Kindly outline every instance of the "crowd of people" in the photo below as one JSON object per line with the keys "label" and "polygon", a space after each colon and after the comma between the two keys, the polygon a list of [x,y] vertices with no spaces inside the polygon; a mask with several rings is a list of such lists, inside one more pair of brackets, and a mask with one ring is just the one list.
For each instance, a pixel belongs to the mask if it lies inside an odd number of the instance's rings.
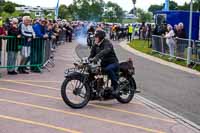
{"label": "crowd of people", "polygon": [[[59,21],[44,19],[32,19],[28,16],[24,16],[23,18],[15,18],[9,19],[4,23],[3,24],[2,17],[0,17],[0,65],[2,65],[2,56],[1,58],[2,53],[3,41],[4,43],[6,39],[7,65],[8,66],[7,70],[9,75],[15,75],[19,73],[25,74],[29,74],[28,68],[32,72],[40,72],[39,68],[33,65],[43,64],[42,63],[43,59],[43,52],[42,52],[44,45],[44,41],[47,40],[52,40],[53,42],[51,46],[51,51],[54,51],[59,42],[59,38],[61,37],[61,34],[64,30],[64,36],[65,40],[64,41],[72,42],[72,37],[73,27],[72,23],[69,23],[65,21]],[[17,63],[16,65],[17,55],[19,51],[20,53],[21,59],[19,66],[17,70],[16,69]],[[24,67],[29,63],[31,67],[30,68]]]}
{"label": "crowd of people", "polygon": [[[55,51],[56,46],[61,42],[60,40],[68,42],[72,42],[72,38],[78,38],[83,37],[84,41],[87,41],[88,34],[95,34],[95,31],[99,30],[103,30],[108,33],[111,40],[115,41],[124,40],[131,41],[136,38],[137,39],[151,39],[152,35],[162,36],[162,37],[166,38],[166,43],[169,49],[170,59],[175,56],[175,48],[178,49],[177,53],[179,57],[183,57],[184,51],[187,44],[184,41],[176,39],[176,41],[182,41],[181,44],[176,46],[175,38],[186,38],[186,34],[185,32],[183,23],[179,23],[173,27],[169,24],[155,25],[142,23],[140,24],[120,24],[98,23],[76,21],[68,22],[65,20],[56,20],[58,21],[38,18],[39,19],[32,19],[28,16],[24,16],[23,18],[16,18],[8,19],[5,23],[0,16],[0,67],[2,64],[2,44],[5,39],[6,41],[6,46],[7,58],[6,60],[8,68],[7,67],[8,74],[13,75],[20,73],[24,74],[28,74],[30,69],[31,72],[40,72],[39,68],[33,65],[43,64],[43,59],[44,40],[51,40],[52,42],[50,48],[52,52]],[[155,50],[161,51],[161,45],[156,42]],[[20,63],[16,64],[18,53],[20,53]],[[30,68],[26,68],[27,64],[30,64]],[[5,38],[9,36],[11,36],[14,38]],[[19,66],[16,71],[16,66]]]}
{"label": "crowd of people", "polygon": [[144,39],[150,38],[152,31],[151,24],[147,24],[143,23],[141,24],[130,24],[126,25],[120,24],[113,24],[110,28],[110,39],[115,40],[119,40],[123,39],[121,40],[128,39],[126,40],[130,41],[136,37],[137,38],[142,39],[146,40]]}
{"label": "crowd of people", "polygon": [[[161,26],[157,25],[153,33],[155,35],[161,36],[165,38],[166,38],[166,43],[169,49],[170,57],[170,59],[174,59],[172,58],[175,57],[175,49],[177,50],[176,53],[177,51],[177,56],[180,57],[184,57],[184,52],[187,45],[187,41],[183,40],[187,38],[186,33],[184,28],[184,24],[181,22],[173,27],[173,26],[169,24],[162,24]],[[161,51],[161,45],[156,45],[156,48],[154,48],[158,51]],[[182,38],[180,39],[174,39],[176,38]],[[180,45],[175,45],[177,44],[182,44]]]}

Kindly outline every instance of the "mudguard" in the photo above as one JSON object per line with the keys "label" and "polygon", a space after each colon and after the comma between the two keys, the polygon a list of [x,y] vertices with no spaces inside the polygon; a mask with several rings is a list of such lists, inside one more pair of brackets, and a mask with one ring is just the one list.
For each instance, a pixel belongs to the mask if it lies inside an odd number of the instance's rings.
{"label": "mudguard", "polygon": [[73,71],[73,72],[68,71],[66,72],[65,73],[65,78],[78,77],[80,77],[85,81],[83,82],[87,81],[89,74],[85,74],[80,72]]}
{"label": "mudguard", "polygon": [[131,77],[127,78],[131,81],[131,85],[134,86],[135,90],[137,90],[137,87],[136,82],[134,78],[135,77]]}

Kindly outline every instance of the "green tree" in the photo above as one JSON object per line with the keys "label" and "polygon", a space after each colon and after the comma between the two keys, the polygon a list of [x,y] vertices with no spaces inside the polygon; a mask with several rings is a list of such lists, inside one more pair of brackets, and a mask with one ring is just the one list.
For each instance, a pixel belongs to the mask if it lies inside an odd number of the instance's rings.
{"label": "green tree", "polygon": [[50,12],[48,10],[44,10],[43,12],[46,17]]}
{"label": "green tree", "polygon": [[89,20],[90,17],[89,14],[90,7],[88,6],[90,6],[89,1],[85,0],[74,0],[74,6],[76,10],[76,15],[77,19],[85,20]]}
{"label": "green tree", "polygon": [[[102,0],[74,0],[72,5],[70,7],[71,12],[74,14],[77,19],[86,20],[100,21],[102,17],[102,15],[104,11],[104,1]],[[72,9],[71,7],[73,7],[73,11]]]}
{"label": "green tree", "polygon": [[[154,13],[154,12],[162,10],[164,8],[164,4],[160,5],[151,5],[148,10],[150,12]],[[183,7],[179,7],[177,3],[176,2],[171,0],[170,2],[169,0],[169,9],[172,10],[177,10],[181,8],[185,8]]]}
{"label": "green tree", "polygon": [[31,16],[31,14],[29,13],[21,13],[18,15],[22,17],[25,16]]}
{"label": "green tree", "polygon": [[150,12],[154,13],[154,12],[162,10],[163,7],[160,5],[151,5],[148,10]]}
{"label": "green tree", "polygon": [[[200,11],[200,0],[194,0],[193,3],[193,11]],[[188,3],[184,2],[186,3],[182,6],[177,7],[180,9],[178,10],[185,10],[189,11],[190,9],[190,3]]]}
{"label": "green tree", "polygon": [[[69,19],[70,18],[74,20],[82,20],[97,21],[101,21],[106,18],[107,19],[110,21],[117,22],[123,21],[122,20],[124,16],[124,12],[120,6],[115,3],[110,2],[106,3],[105,4],[104,0],[73,0],[73,3],[68,6],[64,5],[61,5],[59,8],[59,17],[61,18],[65,18]],[[112,9],[110,10],[104,10],[106,9]]]}
{"label": "green tree", "polygon": [[66,19],[70,17],[71,15],[69,12],[68,7],[65,5],[60,5],[59,10],[59,18],[64,19]]}
{"label": "green tree", "polygon": [[104,6],[105,4],[103,0],[91,0],[90,11],[90,20],[97,21],[101,21],[102,19],[102,15],[104,12]]}
{"label": "green tree", "polygon": [[178,6],[178,9],[181,10],[189,10],[190,9],[190,5],[189,4],[185,2],[184,5],[180,6]]}
{"label": "green tree", "polygon": [[3,8],[4,11],[10,14],[14,13],[15,11],[15,5],[11,3],[6,3]]}
{"label": "green tree", "polygon": [[71,4],[68,6],[68,11],[71,17],[71,19],[75,20],[77,15],[76,14],[76,9],[75,5]]}
{"label": "green tree", "polygon": [[3,11],[3,7],[1,5],[0,7],[0,15],[1,15]]}
{"label": "green tree", "polygon": [[200,11],[200,0],[194,0],[194,11]]}
{"label": "green tree", "polygon": [[139,8],[136,10],[138,18],[138,22],[151,22],[153,17],[153,14],[149,12],[145,12],[145,11]]}
{"label": "green tree", "polygon": [[114,22],[122,22],[124,16],[124,12],[122,8],[117,4],[109,1],[108,4],[107,2],[105,6],[106,10],[104,13],[104,16],[109,20],[107,21]]}
{"label": "green tree", "polygon": [[169,9],[172,10],[177,10],[178,8],[178,4],[174,1],[169,1]]}

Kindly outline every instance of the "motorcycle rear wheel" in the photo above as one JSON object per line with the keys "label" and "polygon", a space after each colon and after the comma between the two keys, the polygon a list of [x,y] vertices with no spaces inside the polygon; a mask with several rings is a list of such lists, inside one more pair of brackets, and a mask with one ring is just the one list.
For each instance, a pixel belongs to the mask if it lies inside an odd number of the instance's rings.
{"label": "motorcycle rear wheel", "polygon": [[[124,104],[131,102],[134,96],[136,89],[136,83],[134,79],[135,78],[128,78],[130,79],[124,78],[126,77],[121,77],[122,80],[122,78],[125,80],[122,82],[120,82],[120,86],[124,85],[122,84],[126,82],[127,82],[127,86],[125,88],[121,89],[120,88],[120,92],[119,96],[116,97],[117,101]],[[127,94],[128,93],[127,97],[123,97],[123,94]]]}

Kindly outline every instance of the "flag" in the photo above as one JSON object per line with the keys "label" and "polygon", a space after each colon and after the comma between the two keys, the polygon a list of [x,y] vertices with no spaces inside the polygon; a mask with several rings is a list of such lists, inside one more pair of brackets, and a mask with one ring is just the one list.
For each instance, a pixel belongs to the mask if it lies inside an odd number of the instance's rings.
{"label": "flag", "polygon": [[164,9],[164,11],[169,11],[169,0],[165,0]]}
{"label": "flag", "polygon": [[59,11],[59,0],[57,2],[57,4],[55,10],[55,19],[59,18],[58,17]]}

